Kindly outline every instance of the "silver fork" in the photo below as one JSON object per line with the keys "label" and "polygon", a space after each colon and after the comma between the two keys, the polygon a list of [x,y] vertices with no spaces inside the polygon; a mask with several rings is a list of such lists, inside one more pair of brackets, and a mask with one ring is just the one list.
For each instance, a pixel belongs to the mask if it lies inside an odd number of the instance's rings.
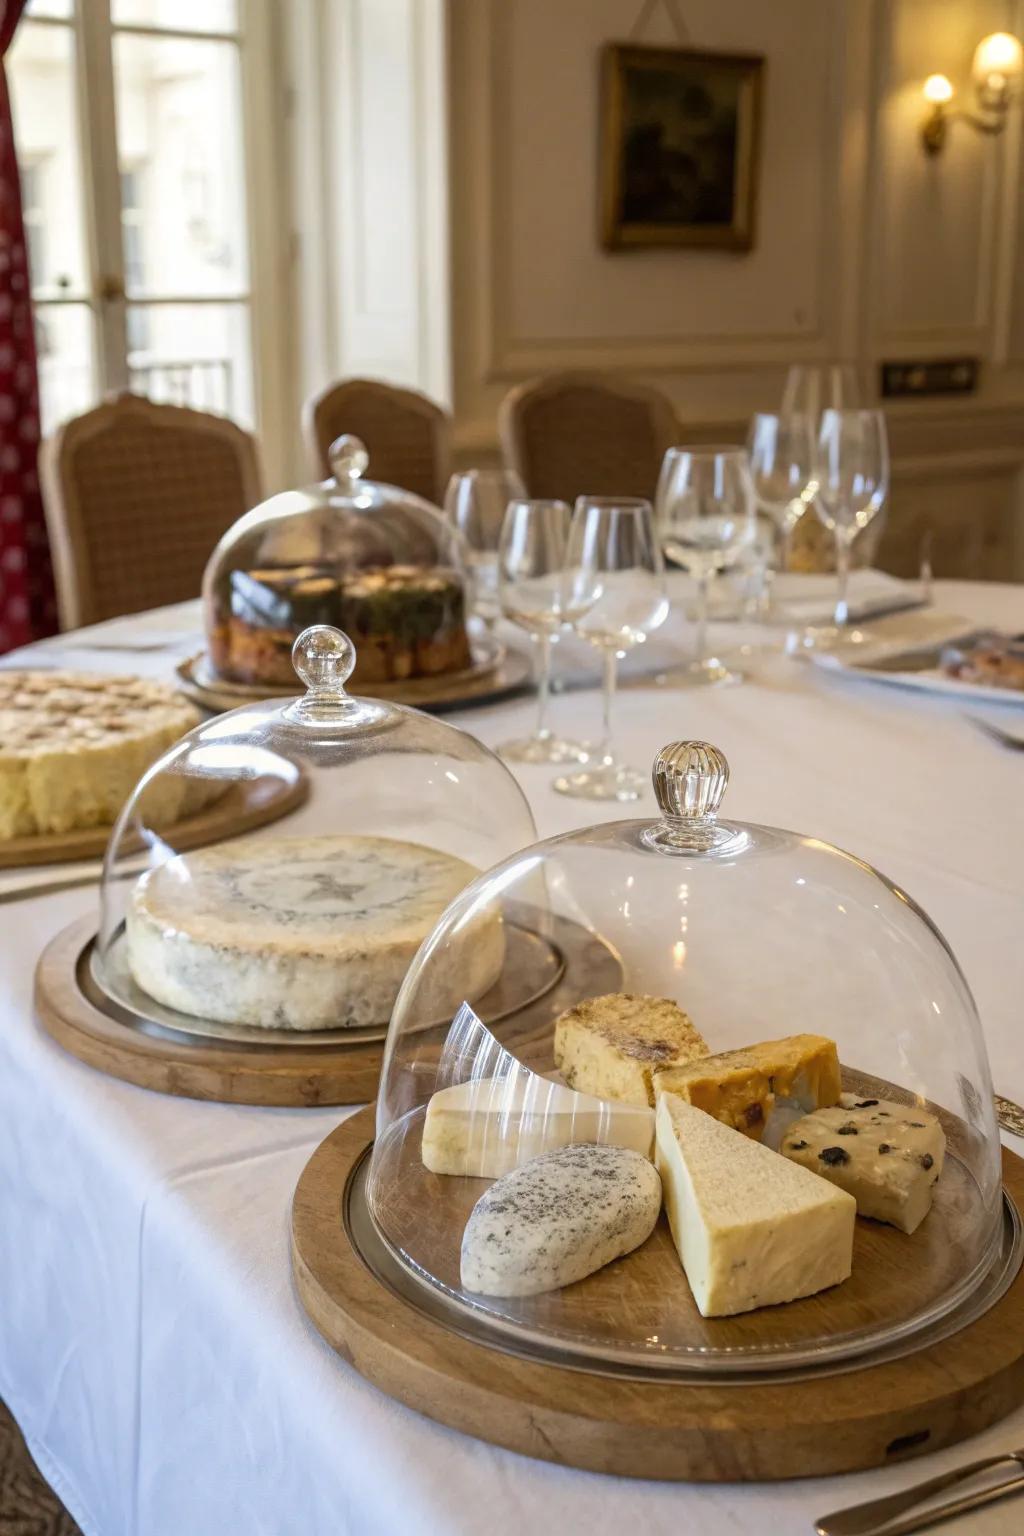
{"label": "silver fork", "polygon": [[[955,1470],[921,1482],[900,1493],[847,1508],[822,1517],[815,1524],[816,1536],[904,1536],[938,1522],[983,1506],[1024,1488],[1024,1448],[981,1459]],[[949,1500],[926,1511],[909,1512],[936,1494],[987,1471],[1005,1465],[1013,1465],[1015,1475],[997,1484]]]}

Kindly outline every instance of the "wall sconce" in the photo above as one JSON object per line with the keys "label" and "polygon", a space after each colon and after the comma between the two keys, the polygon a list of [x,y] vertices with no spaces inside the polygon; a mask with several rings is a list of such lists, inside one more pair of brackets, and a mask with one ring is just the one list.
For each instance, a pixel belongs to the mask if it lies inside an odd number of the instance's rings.
{"label": "wall sconce", "polygon": [[921,131],[924,148],[929,155],[936,155],[944,148],[950,122],[959,117],[980,132],[996,136],[1004,130],[1011,102],[1016,98],[1024,66],[1024,48],[1016,37],[1007,33],[993,33],[980,42],[973,57],[972,76],[980,114],[950,110],[948,105],[954,95],[954,86],[944,74],[933,74],[924,83],[923,94],[931,109],[923,122]]}

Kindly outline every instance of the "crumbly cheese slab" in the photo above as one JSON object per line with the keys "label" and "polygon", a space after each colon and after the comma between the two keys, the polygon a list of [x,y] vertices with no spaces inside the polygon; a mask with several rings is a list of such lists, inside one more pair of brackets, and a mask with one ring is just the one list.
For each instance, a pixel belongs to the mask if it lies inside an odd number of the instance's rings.
{"label": "crumbly cheese slab", "polygon": [[479,1199],[464,1230],[461,1252],[461,1278],[463,1287],[478,1294],[509,1297],[533,1295],[571,1285],[642,1244],[654,1229],[661,1207],[661,1182],[652,1164],[637,1153],[617,1146],[576,1145],[545,1153],[497,1180]]}
{"label": "crumbly cheese slab", "polygon": [[[127,958],[136,983],[164,1005],[194,1016],[251,1026],[303,1030],[368,1026],[386,1023],[410,961],[446,906],[479,872],[462,860],[417,844],[372,837],[280,838],[270,835],[240,840],[176,857],[141,877],[133,889],[126,916]],[[453,991],[450,997],[437,996],[439,1018],[465,998],[480,996],[496,979],[504,963],[504,932],[500,912],[484,909],[452,935],[447,967]]]}
{"label": "crumbly cheese slab", "polygon": [[779,1147],[784,1156],[809,1169],[855,1197],[859,1214],[894,1226],[909,1234],[916,1230],[930,1210],[934,1188],[943,1167],[946,1142],[939,1120],[928,1111],[892,1101],[842,1094],[839,1106],[820,1109],[792,1124]]}
{"label": "crumbly cheese slab", "polygon": [[671,1091],[728,1126],[760,1141],[777,1100],[797,1105],[805,1112],[840,1101],[841,1081],[835,1042],[821,1035],[801,1034],[707,1057],[685,1065],[655,1071],[655,1094]]}
{"label": "crumbly cheese slab", "polygon": [[675,1095],[661,1093],[656,1116],[656,1165],[661,1175],[672,1234],[698,1308],[703,1316],[727,1316],[808,1296],[847,1279],[851,1272],[856,1201],[850,1196]]}
{"label": "crumbly cheese slab", "polygon": [[690,1019],[676,1003],[668,999],[628,994],[613,994],[585,1000],[562,1014],[555,1023],[554,1060],[568,1086],[600,1098],[618,1100],[639,1106],[654,1106],[653,1074],[656,1070],[707,1055],[708,1047]]}
{"label": "crumbly cheese slab", "polygon": [[[0,671],[0,840],[112,825],[146,769],[200,720],[196,709],[170,686],[145,679],[54,670],[36,671]],[[167,825],[193,811],[222,791],[224,786],[169,773],[160,776],[147,792],[144,813],[152,825]]]}
{"label": "crumbly cheese slab", "polygon": [[649,1160],[653,1159],[654,1113],[647,1107],[606,1103],[526,1071],[506,1078],[491,1077],[469,1081],[438,1090],[428,1102],[420,1151],[424,1165],[434,1173],[496,1179],[542,1153],[582,1142],[628,1148]]}

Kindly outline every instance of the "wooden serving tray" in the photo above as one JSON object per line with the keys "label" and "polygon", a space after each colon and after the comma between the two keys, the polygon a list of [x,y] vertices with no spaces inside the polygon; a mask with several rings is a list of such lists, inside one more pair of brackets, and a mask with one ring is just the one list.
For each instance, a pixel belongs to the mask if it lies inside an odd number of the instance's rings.
{"label": "wooden serving tray", "polygon": [[[242,781],[230,786],[223,795],[196,814],[171,825],[158,827],[180,851],[227,839],[275,821],[303,804],[309,793],[308,775],[296,764],[296,779],[290,783],[271,775]],[[0,869],[38,866],[95,858],[104,855],[112,830],[109,826],[64,833],[44,834],[0,841]],[[124,852],[132,852],[131,843],[126,842]]]}
{"label": "wooden serving tray", "polygon": [[[401,1294],[400,1281],[369,1261],[354,1231],[359,1189],[374,1131],[373,1110],[354,1115],[322,1143],[299,1179],[292,1210],[293,1269],[299,1297],[323,1337],[365,1376],[398,1400],[452,1427],[525,1454],[588,1470],[648,1478],[701,1481],[766,1480],[843,1472],[884,1465],[957,1442],[991,1424],[1024,1400],[1024,1277],[1019,1271],[987,1311],[968,1310],[958,1331],[923,1333],[915,1351],[870,1363],[842,1362],[831,1374],[789,1372],[662,1379],[610,1367],[604,1371],[513,1353],[496,1336],[486,1343],[444,1313]],[[1017,1206],[1024,1206],[1024,1161],[1003,1150],[1004,1187]],[[787,1309],[777,1307],[724,1323],[747,1330],[769,1314],[782,1318]],[[628,1277],[634,1254],[603,1271]],[[871,1237],[858,1254],[861,1266],[870,1261]],[[812,1300],[825,1306],[842,1288]]]}
{"label": "wooden serving tray", "polygon": [[[218,1037],[207,1033],[182,1034],[125,1017],[89,984],[88,971],[97,924],[94,915],[72,923],[54,938],[41,955],[35,977],[35,1008],[43,1028],[65,1049],[99,1071],[152,1090],[186,1097],[256,1105],[295,1106],[364,1103],[376,1094],[387,1029],[354,1032],[351,1041],[297,1034],[293,1043]],[[548,946],[509,946],[515,978],[504,976],[477,1005],[485,1019],[499,1014],[503,1039],[526,1056],[536,1043],[550,1041],[552,1019],[580,995],[582,974],[599,990],[612,991],[622,984],[622,968],[613,951],[580,926],[560,918],[552,926]],[[504,1012],[510,990],[521,996],[524,986],[528,997],[511,1015]],[[530,936],[528,908],[506,914]],[[440,1048],[431,1042],[443,1027],[424,1033],[424,1054]],[[550,948],[550,956],[534,953],[534,948]]]}

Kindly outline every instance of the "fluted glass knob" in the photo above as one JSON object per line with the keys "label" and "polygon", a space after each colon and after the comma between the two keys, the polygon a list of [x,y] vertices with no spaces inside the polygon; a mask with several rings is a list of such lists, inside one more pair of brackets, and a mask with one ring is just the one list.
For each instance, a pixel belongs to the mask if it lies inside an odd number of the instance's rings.
{"label": "fluted glass knob", "polygon": [[711,744],[698,741],[683,741],[669,744],[658,753],[653,766],[652,777],[655,794],[664,819],[660,825],[649,829],[644,839],[650,845],[669,852],[696,852],[721,849],[733,841],[734,833],[716,825],[718,812],[729,781],[729,765],[723,753]]}
{"label": "fluted glass knob", "polygon": [[321,696],[344,697],[346,683],[354,670],[356,658],[355,648],[349,637],[341,630],[327,625],[316,625],[303,630],[295,640],[292,650],[293,665],[298,676],[310,691]]}
{"label": "fluted glass knob", "polygon": [[369,456],[365,446],[360,438],[352,434],[345,434],[332,441],[328,451],[328,461],[332,476],[341,487],[353,484],[363,476],[369,464]]}

